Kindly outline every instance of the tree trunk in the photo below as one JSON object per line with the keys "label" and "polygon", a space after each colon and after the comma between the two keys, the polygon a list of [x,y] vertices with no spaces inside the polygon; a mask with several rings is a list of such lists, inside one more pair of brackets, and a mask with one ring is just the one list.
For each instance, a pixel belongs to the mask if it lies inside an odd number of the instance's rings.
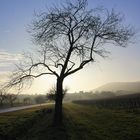
{"label": "tree trunk", "polygon": [[61,125],[62,123],[62,107],[63,93],[63,79],[58,78],[57,80],[56,91],[55,107],[54,120],[54,125],[57,126]]}

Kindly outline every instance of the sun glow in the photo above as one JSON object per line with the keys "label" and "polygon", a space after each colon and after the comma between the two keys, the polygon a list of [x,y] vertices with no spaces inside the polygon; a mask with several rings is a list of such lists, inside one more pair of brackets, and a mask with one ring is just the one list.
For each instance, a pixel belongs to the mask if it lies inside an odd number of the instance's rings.
{"label": "sun glow", "polygon": [[67,78],[65,79],[64,80],[64,87],[66,87],[70,88],[71,82],[72,84],[72,79],[68,78]]}

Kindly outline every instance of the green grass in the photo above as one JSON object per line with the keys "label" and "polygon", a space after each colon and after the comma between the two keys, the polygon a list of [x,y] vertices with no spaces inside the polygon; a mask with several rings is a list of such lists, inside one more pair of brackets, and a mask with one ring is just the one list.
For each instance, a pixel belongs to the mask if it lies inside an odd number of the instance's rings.
{"label": "green grass", "polygon": [[124,111],[113,110],[105,109],[104,108],[100,109],[94,106],[84,105],[70,103],[68,104],[64,104],[64,121],[62,127],[54,127],[52,124],[53,114],[53,110],[52,112],[42,113],[42,111],[36,111],[44,108],[49,109],[53,109],[52,105],[44,107],[40,107],[29,109],[14,112],[10,113],[5,113],[0,116],[0,133],[16,140],[72,140],[140,140],[140,114],[129,113]]}
{"label": "green grass", "polygon": [[39,111],[42,110],[45,108],[52,108],[52,106],[48,105],[50,106],[43,106],[35,107],[30,109],[26,109],[18,111],[6,113],[0,114],[0,136],[3,135],[7,137],[11,140],[13,138],[14,140],[17,139],[21,140],[22,138],[25,139],[27,138],[31,130],[33,130],[35,128],[35,130],[40,128],[39,127],[39,126],[36,127],[33,126],[40,122],[41,125],[42,121],[42,118],[44,118],[46,119],[44,120],[49,122],[48,118],[52,118],[50,117],[46,117],[46,115],[49,116],[49,113],[45,115]]}
{"label": "green grass", "polygon": [[121,112],[104,109],[100,109],[93,106],[86,106],[69,104],[65,107],[67,127],[68,127],[70,131],[67,132],[69,132],[69,136],[74,140],[78,139],[83,140],[134,140],[140,138],[140,115],[132,114],[121,111]]}

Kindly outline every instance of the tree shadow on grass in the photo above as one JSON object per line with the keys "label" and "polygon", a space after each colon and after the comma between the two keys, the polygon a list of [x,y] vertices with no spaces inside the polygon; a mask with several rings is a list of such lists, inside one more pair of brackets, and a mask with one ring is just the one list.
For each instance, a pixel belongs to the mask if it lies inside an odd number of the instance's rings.
{"label": "tree shadow on grass", "polygon": [[0,136],[1,139],[0,140],[61,140],[67,140],[68,138],[66,130],[64,125],[57,127],[53,126],[52,120],[53,116],[54,113],[52,108],[50,109],[46,108],[48,109],[43,109],[36,111],[32,117],[24,120],[25,119],[18,119],[12,124],[11,125],[9,129],[5,134],[3,132]]}

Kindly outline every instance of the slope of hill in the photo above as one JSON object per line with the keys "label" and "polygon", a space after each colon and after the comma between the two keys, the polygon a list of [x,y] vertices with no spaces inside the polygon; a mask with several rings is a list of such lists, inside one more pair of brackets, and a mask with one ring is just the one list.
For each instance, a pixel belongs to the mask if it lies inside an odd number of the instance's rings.
{"label": "slope of hill", "polygon": [[140,82],[111,82],[113,83],[109,83],[99,87],[99,88],[94,89],[93,91],[100,91],[98,92],[105,91],[110,91],[114,92],[119,91],[127,91],[132,93],[133,91],[133,93],[136,92],[140,92]]}

